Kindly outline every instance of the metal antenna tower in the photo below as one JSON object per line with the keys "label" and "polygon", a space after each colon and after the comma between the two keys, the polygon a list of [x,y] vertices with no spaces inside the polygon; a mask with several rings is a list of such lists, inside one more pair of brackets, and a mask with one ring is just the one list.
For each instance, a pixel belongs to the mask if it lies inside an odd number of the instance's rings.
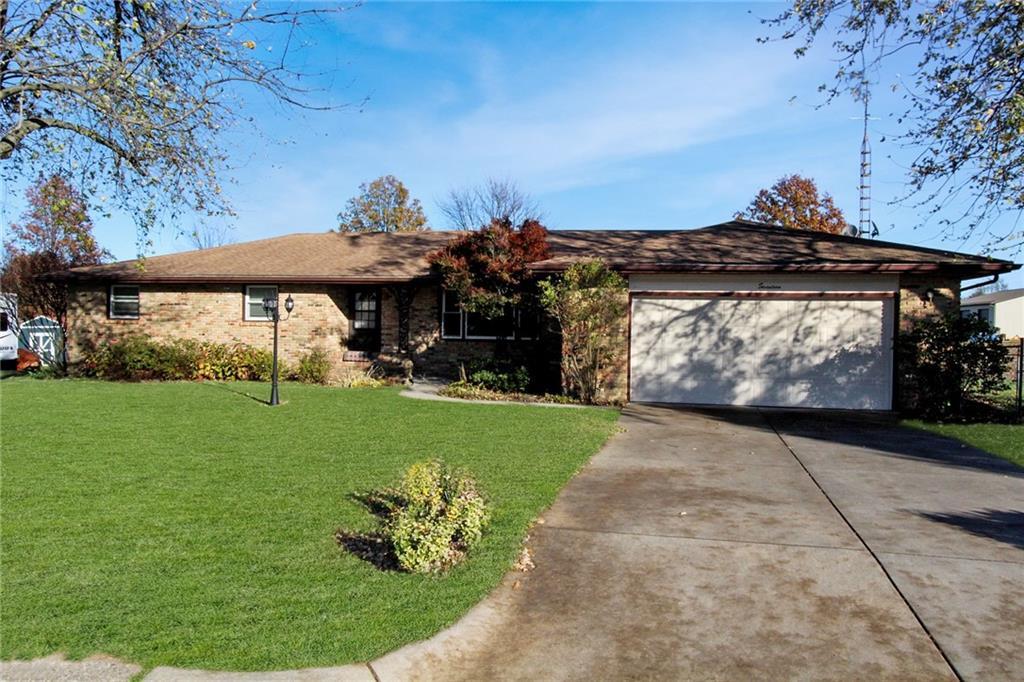
{"label": "metal antenna tower", "polygon": [[864,97],[863,134],[860,157],[859,211],[858,231],[861,236],[877,236],[871,217],[871,149],[868,131],[869,111],[869,98],[865,93]]}

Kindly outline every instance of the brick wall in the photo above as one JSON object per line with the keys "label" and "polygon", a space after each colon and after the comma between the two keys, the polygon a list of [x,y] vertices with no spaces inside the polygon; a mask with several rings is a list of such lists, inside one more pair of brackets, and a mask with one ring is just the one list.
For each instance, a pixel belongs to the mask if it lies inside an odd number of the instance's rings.
{"label": "brick wall", "polygon": [[[244,344],[268,349],[272,348],[272,323],[244,320],[244,285],[193,285],[181,286],[141,285],[140,290],[140,318],[132,321],[107,318],[107,285],[77,285],[72,289],[69,310],[69,359],[72,365],[81,360],[83,351],[92,345],[133,333],[148,335],[160,340],[182,338]],[[419,285],[412,288],[408,353],[398,352],[398,309],[393,290],[385,286],[382,291],[381,326],[381,359],[390,371],[401,375],[404,363],[411,360],[414,374],[457,379],[460,365],[481,359],[504,358],[529,366],[536,376],[546,377],[546,388],[557,391],[557,340],[507,341],[500,347],[496,341],[445,340],[440,337],[439,291],[437,285]],[[291,294],[295,302],[294,312],[279,325],[280,354],[285,363],[293,363],[313,348],[322,348],[330,355],[337,378],[366,370],[368,363],[343,361],[348,332],[348,290],[343,286],[313,285],[288,285],[278,288],[281,301]]]}
{"label": "brick wall", "polygon": [[924,316],[944,314],[959,309],[960,301],[959,289],[961,280],[945,276],[932,275],[924,276],[916,275],[912,276],[901,276],[899,284],[900,288],[899,315],[900,329],[906,329],[912,326],[914,320]]}
{"label": "brick wall", "polygon": [[[77,285],[72,288],[70,297],[68,342],[69,358],[72,365],[81,360],[82,352],[91,345],[129,334],[145,334],[160,340],[186,338],[224,343],[241,343],[270,350],[273,344],[272,323],[265,321],[245,321],[244,316],[244,285],[191,285],[185,286],[141,285],[140,290],[140,315],[138,320],[109,319],[107,315],[107,287],[103,285]],[[296,285],[280,287],[279,292],[281,302],[290,294],[295,302],[295,308],[289,319],[279,324],[280,357],[286,362],[296,362],[300,356],[315,348],[323,348],[340,367],[348,331],[347,294],[343,287],[329,286]]]}
{"label": "brick wall", "polygon": [[[924,317],[941,315],[958,310],[960,304],[959,279],[934,275],[900,276],[898,331],[910,330],[916,320]],[[921,398],[907,381],[899,370],[899,352],[896,356],[896,366],[895,406],[899,409],[909,409],[914,407]]]}

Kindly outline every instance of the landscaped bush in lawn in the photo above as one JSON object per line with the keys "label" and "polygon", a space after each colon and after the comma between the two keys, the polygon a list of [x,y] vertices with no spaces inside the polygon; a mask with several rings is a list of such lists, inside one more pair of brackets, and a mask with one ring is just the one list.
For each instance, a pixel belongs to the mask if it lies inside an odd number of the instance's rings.
{"label": "landscaped bush in lawn", "polygon": [[453,470],[440,460],[414,464],[408,469],[398,487],[396,503],[384,526],[383,534],[392,543],[399,565],[406,570],[423,573],[441,570],[457,562],[480,539],[489,519],[488,507],[474,480],[466,474]]}
{"label": "landscaped bush in lawn", "polygon": [[305,383],[318,384],[325,384],[329,383],[332,366],[329,356],[325,350],[317,348],[304,355],[300,359],[295,375],[297,379]]}
{"label": "landscaped bush in lawn", "polygon": [[383,568],[396,566],[409,572],[430,573],[444,570],[461,560],[470,548],[480,540],[490,520],[489,508],[474,479],[465,473],[451,468],[440,459],[410,465],[396,488],[388,488],[356,497],[372,512],[383,518],[383,525],[379,535],[352,534],[339,531],[336,537],[344,547]]}
{"label": "landscaped bush in lawn", "polygon": [[[84,375],[111,380],[135,381],[146,380],[269,380],[272,369],[272,354],[268,351],[241,344],[231,345],[189,340],[176,340],[169,342],[160,342],[141,335],[131,335],[113,341],[86,354],[80,370]],[[286,369],[280,368],[282,377],[287,375]]]}

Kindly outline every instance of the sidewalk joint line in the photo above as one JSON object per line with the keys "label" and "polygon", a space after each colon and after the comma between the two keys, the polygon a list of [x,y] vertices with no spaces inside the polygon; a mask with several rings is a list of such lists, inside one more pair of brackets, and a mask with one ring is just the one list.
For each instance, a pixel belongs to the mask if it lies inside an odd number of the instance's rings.
{"label": "sidewalk joint line", "polygon": [[796,452],[775,426],[769,415],[758,409],[761,416],[797,462],[847,526],[871,556],[895,591],[905,604],[935,648],[945,661],[952,672],[960,682],[964,682],[964,678],[934,636],[920,615],[900,588],[877,554],[870,546],[838,506],[828,494]]}

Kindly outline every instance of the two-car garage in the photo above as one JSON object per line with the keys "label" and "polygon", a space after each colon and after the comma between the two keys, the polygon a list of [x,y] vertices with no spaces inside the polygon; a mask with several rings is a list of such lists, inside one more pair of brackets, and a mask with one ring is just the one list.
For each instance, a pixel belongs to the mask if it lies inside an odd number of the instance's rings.
{"label": "two-car garage", "polygon": [[630,279],[630,397],[632,401],[701,404],[887,410],[892,408],[894,312],[897,278],[888,276],[743,275],[726,277],[713,275],[633,275]]}

